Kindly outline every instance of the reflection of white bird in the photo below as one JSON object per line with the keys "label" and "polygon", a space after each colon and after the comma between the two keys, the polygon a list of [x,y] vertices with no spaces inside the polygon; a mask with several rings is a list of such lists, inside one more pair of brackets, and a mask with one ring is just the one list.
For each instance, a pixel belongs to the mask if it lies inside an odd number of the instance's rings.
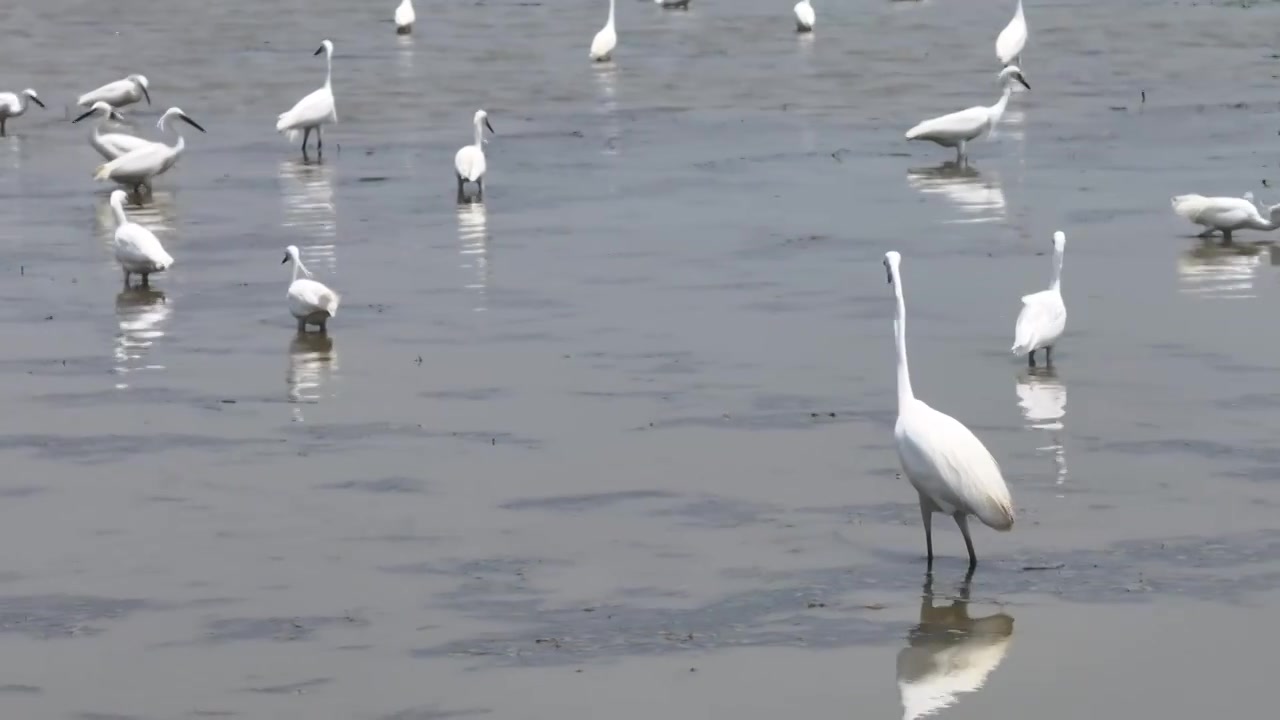
{"label": "reflection of white bird", "polygon": [[1235,230],[1250,229],[1269,231],[1280,227],[1280,203],[1267,208],[1268,217],[1264,217],[1253,203],[1251,193],[1242,198],[1226,197],[1206,197],[1195,193],[1171,197],[1171,203],[1174,213],[1206,228],[1199,236],[1205,239],[1217,231],[1223,234],[1223,244],[1230,244]]}
{"label": "reflection of white bird", "polygon": [[332,60],[334,46],[331,40],[325,39],[314,54],[326,53],[327,71],[325,82],[323,86],[304,97],[289,110],[279,115],[275,130],[285,133],[290,142],[296,142],[300,131],[302,135],[302,152],[306,155],[306,145],[310,132],[314,129],[317,135],[317,152],[322,150],[321,126],[337,122],[335,101],[332,89]]}
{"label": "reflection of white bird", "polygon": [[[294,261],[293,278],[287,292],[287,299],[290,312],[297,320],[298,332],[305,332],[307,325],[317,325],[320,332],[325,332],[328,318],[335,316],[340,302],[340,296],[325,285],[313,279],[311,274],[302,263],[297,246],[291,245],[286,248],[286,255],[282,263]],[[306,276],[299,278],[300,273]]]}
{"label": "reflection of white bird", "polygon": [[970,561],[970,568],[976,567],[977,559],[970,536],[967,517],[974,514],[986,525],[1000,531],[1011,530],[1014,520],[1012,501],[998,464],[978,438],[960,422],[915,398],[910,382],[905,337],[905,304],[899,268],[901,254],[891,251],[886,254],[884,264],[896,297],[895,338],[897,353],[898,416],[894,431],[899,458],[908,480],[918,492],[930,567],[933,559],[931,521],[933,512],[941,512],[952,516],[963,534]]}
{"label": "reflection of white bird", "polygon": [[123,204],[127,196],[123,190],[114,190],[110,198],[110,203],[117,223],[113,245],[116,258],[124,273],[124,284],[128,288],[130,274],[141,274],[142,286],[148,286],[149,274],[163,271],[172,266],[174,260],[151,231],[127,219],[123,208]]}
{"label": "reflection of white bird", "polygon": [[108,104],[97,100],[90,109],[76,118],[72,122],[77,123],[99,112],[103,113],[101,119],[93,125],[89,138],[90,145],[108,161],[113,160],[132,151],[151,144],[151,141],[121,132],[102,132],[109,120],[124,121],[123,116]]}
{"label": "reflection of white bird", "polygon": [[927,140],[945,147],[955,147],[957,151],[956,162],[967,160],[967,142],[991,131],[999,122],[1004,113],[1011,95],[1013,83],[1017,82],[1031,89],[1018,67],[1010,66],[1003,69],[998,76],[1003,88],[1001,99],[991,106],[977,106],[921,122],[905,133],[906,140]]}
{"label": "reflection of white bird", "polygon": [[88,107],[99,101],[104,102],[116,108],[135,103],[144,98],[149,106],[151,102],[148,91],[149,82],[145,76],[138,74],[133,74],[123,79],[111,82],[80,96],[77,101],[77,106]]}
{"label": "reflection of white bird", "polygon": [[1060,430],[1063,426],[1060,421],[1065,415],[1065,408],[1067,397],[1066,387],[1051,370],[1033,371],[1016,382],[1015,391],[1019,399],[1019,405],[1025,418],[1033,428],[1049,430]]}
{"label": "reflection of white bird", "polygon": [[610,60],[617,43],[617,36],[615,28],[615,0],[610,0],[608,18],[604,27],[595,35],[591,44],[589,53],[591,60],[599,62]]}
{"label": "reflection of white bird", "polygon": [[948,161],[937,167],[908,169],[907,182],[910,187],[925,194],[942,196],[963,213],[960,217],[944,221],[950,223],[979,223],[1004,221],[1007,213],[1007,205],[998,174],[988,173],[986,178],[975,169],[965,164]]}
{"label": "reflection of white bird", "polygon": [[1046,365],[1052,365],[1052,349],[1064,331],[1067,314],[1060,287],[1065,247],[1065,234],[1059,230],[1053,234],[1053,272],[1050,287],[1046,290],[1023,296],[1022,300],[1023,306],[1015,324],[1015,340],[1010,352],[1018,356],[1027,355],[1029,366],[1035,367],[1035,351],[1044,348]]}
{"label": "reflection of white bird", "polygon": [[[117,363],[115,371],[119,376],[144,370],[162,370],[165,366],[146,362],[146,353],[156,341],[164,336],[164,326],[172,311],[165,294],[161,291],[145,287],[124,288],[116,297],[116,308],[118,331],[116,338],[115,358]],[[117,389],[125,389],[129,387],[127,382],[120,381],[116,385]]]}
{"label": "reflection of white bird", "polygon": [[926,583],[920,609],[920,622],[910,632],[908,646],[898,653],[896,674],[905,720],[916,720],[933,714],[956,703],[956,695],[978,691],[1007,653],[1013,630],[1014,619],[1004,613],[973,619],[968,614],[969,588],[967,579],[960,596],[948,606],[934,607],[931,581]]}
{"label": "reflection of white bird", "polygon": [[458,189],[458,203],[464,200],[464,187],[466,183],[472,182],[476,184],[478,191],[477,198],[483,200],[483,177],[486,171],[486,161],[483,149],[484,137],[484,130],[486,126],[492,134],[494,131],[488,119],[487,113],[482,109],[476,111],[473,119],[474,127],[474,144],[465,146],[456,153],[455,160],[455,171]]}
{"label": "reflection of white bird", "polygon": [[997,38],[995,47],[997,56],[1002,65],[1009,65],[1016,60],[1021,65],[1020,55],[1024,48],[1028,37],[1028,30],[1024,14],[1022,0],[1018,0],[1014,16],[1008,24],[1000,33]]}
{"label": "reflection of white bird", "polygon": [[394,12],[394,21],[396,28],[398,34],[408,34],[412,32],[412,27],[416,19],[416,14],[412,4],[412,0],[403,0]]}
{"label": "reflection of white bird", "polygon": [[337,365],[337,355],[332,338],[326,334],[316,333],[299,333],[291,339],[289,349],[290,356],[287,377],[290,401],[296,403],[314,403],[321,399],[320,391],[328,376]]}
{"label": "reflection of white bird", "polygon": [[[175,122],[172,126],[177,139],[173,146],[158,142],[150,142],[98,167],[93,178],[97,180],[112,180],[119,184],[131,187],[139,194],[143,186],[150,187],[150,180],[168,170],[175,164],[185,148],[185,141],[178,126]],[[172,107],[163,114],[157,124],[158,129],[165,130],[167,118],[176,117],[202,132],[206,132],[204,128],[186,115],[180,108]]]}
{"label": "reflection of white bird", "polygon": [[808,32],[813,29],[815,21],[815,11],[811,4],[810,0],[800,0],[794,7],[794,11],[796,22],[798,32]]}
{"label": "reflection of white bird", "polygon": [[487,215],[484,203],[459,204],[457,208],[457,216],[458,234],[461,245],[460,252],[463,257],[463,267],[474,269],[476,276],[475,280],[466,285],[467,289],[477,291],[480,296],[478,304],[473,310],[482,311],[487,310],[484,300],[488,284],[489,272]]}
{"label": "reflection of white bird", "polygon": [[1254,287],[1255,277],[1263,263],[1262,246],[1253,244],[1224,246],[1208,244],[1199,244],[1179,258],[1178,271],[1183,293],[1207,299],[1250,299],[1258,296]]}
{"label": "reflection of white bird", "polygon": [[5,92],[0,94],[0,137],[4,137],[6,133],[6,123],[8,119],[23,115],[29,107],[29,103],[24,102],[23,98],[27,98],[41,107],[45,107],[34,89],[28,88],[18,93]]}

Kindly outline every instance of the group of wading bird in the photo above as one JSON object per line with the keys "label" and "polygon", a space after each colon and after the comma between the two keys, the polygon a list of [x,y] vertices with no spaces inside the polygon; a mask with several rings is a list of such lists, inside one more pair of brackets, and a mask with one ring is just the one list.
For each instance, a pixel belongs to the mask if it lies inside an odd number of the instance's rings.
{"label": "group of wading bird", "polygon": [[[1014,519],[1012,499],[997,463],[985,446],[965,425],[916,398],[911,388],[905,341],[905,309],[899,252],[888,252],[883,262],[896,299],[895,332],[897,355],[898,416],[894,431],[899,457],[906,477],[918,492],[930,568],[933,560],[931,517],[935,512],[950,515],[963,533],[971,571],[978,563],[967,523],[971,514],[988,526],[1002,531],[1011,529]],[[145,99],[150,104],[147,77],[132,75],[80,96],[78,105],[89,108],[74,123],[100,113],[101,119],[91,132],[89,144],[107,160],[93,175],[132,189],[141,201],[143,190],[150,191],[152,179],[173,167],[186,145],[172,118],[205,130],[176,106],[164,112],[156,126],[163,132],[170,126],[177,139],[172,145],[145,140],[106,126],[113,120],[123,120],[118,109]],[[1031,88],[1017,65],[1029,34],[1021,0],[1012,19],[996,38],[1002,96],[993,106],[978,106],[921,122],[905,134],[907,140],[925,140],[956,149],[956,163],[967,163],[968,142],[989,134],[1002,118],[1016,83]],[[1035,366],[1035,352],[1043,350],[1046,364],[1051,364],[1053,347],[1064,332],[1067,312],[1059,289],[1066,235],[1057,231],[1053,237],[1053,268],[1050,288],[1023,297],[1012,352]],[[1206,228],[1204,236],[1221,231],[1227,244],[1235,230],[1280,228],[1280,204],[1264,208],[1265,218],[1248,193],[1242,198],[1183,195],[1172,198],[1174,212]],[[167,270],[174,261],[150,230],[129,221],[124,212],[125,190],[115,190],[109,200],[118,225],[113,245],[126,282],[136,273],[146,285],[149,275]],[[304,157],[312,130],[316,135],[316,151],[322,151],[322,126],[337,121],[332,84],[333,43],[326,38],[314,54],[326,53],[327,71],[324,85],[278,116],[276,128],[295,143],[301,135]],[[284,262],[294,262],[293,276],[286,299],[300,331],[313,324],[323,332],[328,319],[336,314],[340,295],[311,277],[294,245],[287,247]],[[483,109],[474,115],[474,143],[461,148],[454,157],[459,201],[463,201],[466,183],[475,183],[477,198],[483,198],[485,127],[494,132]],[[607,24],[592,40],[589,56],[595,62],[610,62],[617,45],[614,0],[610,0]],[[7,120],[24,114],[28,100],[44,107],[33,89],[17,94],[0,92],[0,136],[4,136]],[[410,33],[416,18],[411,0],[403,0],[393,14],[398,34]],[[798,32],[813,30],[815,15],[809,0],[802,0],[793,8]],[[654,0],[667,8],[688,7],[689,0]]]}

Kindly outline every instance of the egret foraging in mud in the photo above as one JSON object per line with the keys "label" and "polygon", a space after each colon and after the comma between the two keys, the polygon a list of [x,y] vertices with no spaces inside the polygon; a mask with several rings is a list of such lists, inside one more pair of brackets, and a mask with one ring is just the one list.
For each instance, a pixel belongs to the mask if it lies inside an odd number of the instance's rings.
{"label": "egret foraging in mud", "polygon": [[123,116],[108,104],[97,100],[90,109],[71,121],[77,123],[100,112],[102,116],[90,132],[89,144],[108,161],[113,160],[137,149],[150,145],[152,141],[121,132],[102,132],[109,120],[124,121]]}
{"label": "egret foraging in mud", "polygon": [[1020,83],[1029,90],[1030,86],[1018,67],[1012,65],[1003,69],[998,76],[1003,88],[1002,97],[993,106],[977,106],[920,122],[905,133],[906,140],[927,140],[945,147],[955,147],[957,151],[956,163],[967,161],[967,142],[990,132],[998,124],[1006,109],[1015,82]]}
{"label": "egret foraging in mud", "polygon": [[606,24],[594,37],[590,47],[589,55],[591,60],[598,62],[602,62],[610,60],[613,52],[617,45],[617,36],[615,26],[615,0],[609,0],[609,12]]}
{"label": "egret foraging in mud", "polygon": [[950,416],[936,410],[914,396],[909,375],[905,335],[905,305],[900,272],[900,254],[891,250],[885,256],[884,265],[896,299],[895,330],[897,373],[898,414],[894,432],[898,455],[905,475],[918,494],[926,538],[928,565],[932,567],[933,555],[931,522],[933,513],[940,512],[952,516],[963,535],[972,568],[976,567],[977,561],[968,526],[968,515],[975,515],[986,525],[1000,531],[1010,530],[1014,522],[1014,511],[1010,494],[996,461],[978,438],[964,425]]}
{"label": "egret foraging in mud", "polygon": [[464,188],[466,183],[472,182],[477,185],[478,193],[477,198],[483,201],[483,177],[486,171],[486,161],[483,149],[484,137],[484,130],[486,126],[490,132],[494,131],[488,119],[487,113],[482,109],[476,112],[473,119],[474,127],[474,144],[462,147],[455,155],[455,172],[457,180],[458,194],[458,202],[464,201]]}
{"label": "egret foraging in mud", "polygon": [[414,23],[416,19],[416,14],[412,4],[412,0],[403,0],[395,11],[394,18],[397,34],[410,34]]}
{"label": "egret foraging in mud", "polygon": [[29,107],[29,102],[24,101],[25,98],[44,108],[43,102],[39,99],[35,90],[29,88],[17,93],[6,92],[0,94],[0,137],[6,136],[6,123],[8,119],[23,115]]}
{"label": "egret foraging in mud", "polygon": [[[140,193],[142,187],[150,188],[151,179],[165,172],[175,164],[185,148],[185,140],[179,128],[173,123],[173,132],[176,136],[176,143],[171,146],[161,142],[149,142],[145,145],[127,153],[98,167],[93,178],[100,181],[111,180],[133,189],[136,193]],[[169,118],[176,117],[202,132],[206,132],[204,128],[188,116],[179,107],[171,107],[159,119],[157,127],[163,131]]]}
{"label": "egret foraging in mud", "polygon": [[77,106],[88,107],[99,101],[104,102],[116,108],[135,103],[144,98],[149,106],[151,102],[148,90],[149,82],[145,76],[138,74],[132,74],[123,79],[111,82],[80,96],[77,101]]}
{"label": "egret foraging in mud", "polygon": [[814,9],[811,4],[810,0],[800,0],[794,7],[794,13],[798,32],[809,32],[813,30],[816,17]]}
{"label": "egret foraging in mud", "polygon": [[313,279],[311,273],[302,263],[297,246],[291,245],[286,248],[286,254],[281,264],[292,260],[294,264],[292,280],[287,292],[288,309],[297,321],[298,332],[305,332],[308,324],[318,326],[320,332],[325,332],[328,319],[335,316],[339,306],[340,296],[327,286]]}
{"label": "egret foraging in mud", "polygon": [[115,256],[124,273],[124,285],[129,288],[130,274],[140,274],[142,279],[142,286],[147,286],[150,274],[164,271],[173,265],[174,260],[151,231],[141,225],[129,221],[124,213],[123,205],[127,195],[124,190],[114,190],[111,195],[109,202],[117,223],[113,243]]}
{"label": "egret foraging in mud", "polygon": [[303,98],[289,110],[279,115],[275,130],[285,133],[291,142],[296,142],[300,133],[302,137],[302,153],[306,155],[306,145],[311,131],[315,130],[317,137],[316,150],[322,152],[322,140],[321,129],[323,125],[337,122],[335,101],[332,89],[332,58],[335,47],[330,39],[324,39],[321,45],[313,54],[318,55],[323,51],[326,55],[327,71],[324,85]]}
{"label": "egret foraging in mud", "polygon": [[1198,237],[1207,238],[1216,232],[1222,232],[1224,245],[1232,244],[1232,233],[1237,230],[1246,229],[1269,231],[1280,227],[1280,204],[1267,207],[1267,217],[1263,216],[1254,202],[1251,193],[1242,198],[1226,197],[1207,197],[1196,194],[1174,196],[1171,200],[1172,209],[1177,215],[1206,228]]}
{"label": "egret foraging in mud", "polygon": [[1052,365],[1052,349],[1064,331],[1067,314],[1060,287],[1065,247],[1065,234],[1059,230],[1053,234],[1053,269],[1050,287],[1046,290],[1023,296],[1022,300],[1023,306],[1015,324],[1015,340],[1010,352],[1017,356],[1027,355],[1030,368],[1035,366],[1035,352],[1043,347],[1046,365]]}
{"label": "egret foraging in mud", "polygon": [[998,35],[995,46],[997,56],[1002,65],[1008,66],[1016,60],[1017,64],[1021,64],[1020,54],[1025,47],[1028,35],[1028,30],[1024,14],[1022,0],[1018,0],[1014,16],[1004,29]]}

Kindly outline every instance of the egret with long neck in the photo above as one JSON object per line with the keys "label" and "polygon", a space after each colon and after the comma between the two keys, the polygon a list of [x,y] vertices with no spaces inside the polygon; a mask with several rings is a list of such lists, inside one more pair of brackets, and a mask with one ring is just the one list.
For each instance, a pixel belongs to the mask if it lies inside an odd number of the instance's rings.
{"label": "egret with long neck", "polygon": [[1002,86],[1002,96],[993,106],[977,106],[924,121],[911,128],[905,135],[906,140],[927,140],[945,147],[955,147],[957,151],[956,163],[967,161],[967,142],[990,133],[1004,115],[1015,82],[1023,85],[1029,90],[1030,86],[1019,68],[1011,65],[1005,68],[997,76]]}
{"label": "egret with long neck", "polygon": [[617,36],[615,26],[615,0],[609,0],[609,12],[607,21],[604,27],[595,35],[591,44],[589,56],[593,61],[602,62],[610,60],[617,43]]}
{"label": "egret with long neck", "polygon": [[1010,352],[1018,356],[1027,354],[1029,367],[1036,367],[1035,352],[1040,349],[1044,350],[1046,365],[1052,365],[1052,350],[1064,331],[1067,313],[1061,291],[1061,276],[1063,265],[1066,239],[1064,232],[1058,231],[1053,234],[1053,267],[1051,283],[1049,289],[1021,297],[1023,305],[1015,325],[1015,340]]}

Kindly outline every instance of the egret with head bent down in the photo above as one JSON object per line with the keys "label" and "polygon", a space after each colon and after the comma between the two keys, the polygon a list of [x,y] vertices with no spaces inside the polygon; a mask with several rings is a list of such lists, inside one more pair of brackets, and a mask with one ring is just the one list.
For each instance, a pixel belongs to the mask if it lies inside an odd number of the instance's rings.
{"label": "egret with head bent down", "polygon": [[1021,297],[1023,305],[1015,325],[1015,340],[1010,352],[1017,356],[1027,355],[1030,368],[1035,366],[1035,352],[1040,349],[1044,350],[1046,365],[1052,365],[1052,349],[1064,331],[1067,313],[1061,291],[1061,277],[1065,248],[1065,234],[1059,230],[1053,234],[1053,272],[1050,287],[1046,290]]}
{"label": "egret with head bent down", "polygon": [[794,7],[794,13],[798,32],[809,32],[813,30],[816,18],[814,8],[809,0],[800,0]]}
{"label": "egret with head bent down", "polygon": [[150,230],[127,219],[123,207],[127,196],[124,190],[114,190],[110,198],[110,205],[117,223],[117,227],[114,234],[113,245],[115,256],[124,273],[124,285],[129,288],[130,274],[140,274],[142,279],[142,286],[148,286],[149,274],[161,272],[172,266],[174,259],[165,250],[160,242]]}
{"label": "egret with head bent down", "polygon": [[[308,324],[318,326],[320,332],[326,332],[327,319],[335,316],[340,302],[340,296],[325,285],[313,279],[311,274],[302,263],[297,246],[291,245],[286,248],[286,253],[282,265],[292,260],[294,264],[292,280],[287,292],[287,300],[290,313],[296,318],[298,332],[305,332]],[[305,275],[300,279],[299,274]]]}
{"label": "egret with head bent down", "polygon": [[146,77],[140,74],[132,74],[123,79],[111,82],[80,96],[77,101],[77,105],[84,107],[92,106],[96,102],[105,102],[113,107],[118,108],[135,103],[144,98],[149,106],[151,102],[148,91],[149,82]]}
{"label": "egret with head bent down", "polygon": [[109,162],[134,150],[153,144],[151,141],[121,132],[102,132],[109,120],[124,121],[123,115],[103,101],[96,101],[90,109],[71,121],[77,123],[98,113],[102,113],[101,119],[94,125],[89,137],[90,145]]}
{"label": "egret with head bent down", "polygon": [[[95,181],[111,180],[119,184],[131,187],[137,194],[144,186],[149,189],[152,178],[165,172],[175,164],[185,147],[185,141],[179,128],[174,123],[173,131],[177,138],[175,144],[171,146],[161,142],[150,142],[146,145],[125,154],[98,167],[94,175]],[[202,132],[206,132],[204,128],[190,118],[179,107],[172,107],[163,114],[157,124],[158,129],[165,130],[167,118],[176,117]]]}
{"label": "egret with head bent down", "polygon": [[963,535],[972,568],[976,567],[977,559],[970,536],[967,517],[974,514],[986,525],[1000,531],[1010,530],[1015,522],[1011,497],[996,461],[978,438],[964,425],[952,417],[934,409],[914,396],[909,373],[905,336],[905,305],[900,272],[900,253],[891,251],[885,254],[884,265],[896,298],[895,339],[897,358],[898,413],[894,434],[899,458],[905,475],[918,494],[926,538],[928,565],[932,567],[933,556],[931,522],[933,512],[940,512],[952,516]]}
{"label": "egret with head bent down", "polygon": [[1266,218],[1254,204],[1251,193],[1242,198],[1224,197],[1207,197],[1196,194],[1173,196],[1171,200],[1172,208],[1177,215],[1206,228],[1199,236],[1206,239],[1216,232],[1222,232],[1224,244],[1232,244],[1232,232],[1242,229],[1269,231],[1280,227],[1280,204],[1268,206]]}
{"label": "egret with head bent down", "polygon": [[0,137],[4,137],[6,133],[6,123],[8,119],[23,115],[29,107],[29,103],[23,101],[24,97],[44,108],[43,102],[39,99],[35,90],[28,88],[19,93],[0,93]]}
{"label": "egret with head bent down", "polygon": [[284,132],[291,142],[296,142],[300,133],[302,137],[302,151],[305,157],[307,141],[312,130],[316,131],[317,139],[316,150],[322,152],[321,126],[337,122],[335,101],[332,89],[332,58],[335,47],[330,39],[324,39],[314,54],[326,53],[327,72],[324,85],[301,99],[293,108],[279,115],[276,127],[277,131]]}
{"label": "egret with head bent down", "polygon": [[486,161],[483,149],[484,137],[484,130],[486,126],[490,132],[494,131],[488,119],[487,113],[482,109],[476,112],[473,119],[474,127],[474,144],[465,146],[458,151],[455,157],[455,172],[457,180],[458,196],[458,202],[462,202],[464,198],[464,188],[466,183],[473,182],[477,185],[478,193],[477,198],[483,201],[483,177],[486,171]]}
{"label": "egret with head bent down", "polygon": [[956,163],[967,161],[967,142],[990,132],[1003,116],[1012,92],[1013,82],[1019,82],[1029,90],[1030,86],[1018,67],[1012,65],[1003,69],[998,76],[1003,88],[1001,99],[991,106],[977,106],[921,122],[905,133],[906,140],[927,140],[945,147],[955,147],[957,151]]}

